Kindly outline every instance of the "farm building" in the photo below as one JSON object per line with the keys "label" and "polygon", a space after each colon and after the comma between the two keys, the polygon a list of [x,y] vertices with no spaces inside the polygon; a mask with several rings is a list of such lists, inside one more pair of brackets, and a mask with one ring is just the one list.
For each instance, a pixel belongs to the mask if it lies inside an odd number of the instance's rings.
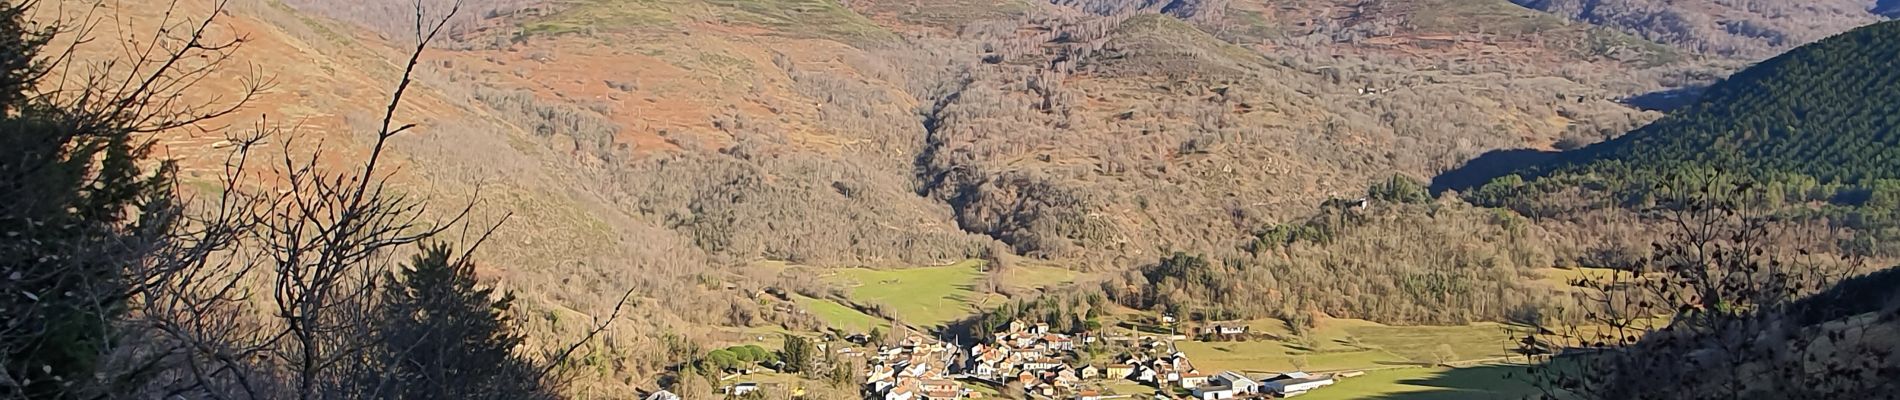
{"label": "farm building", "polygon": [[1335,381],[1331,375],[1314,376],[1303,372],[1289,372],[1272,377],[1261,383],[1262,390],[1286,397],[1302,394],[1308,391],[1333,384]]}

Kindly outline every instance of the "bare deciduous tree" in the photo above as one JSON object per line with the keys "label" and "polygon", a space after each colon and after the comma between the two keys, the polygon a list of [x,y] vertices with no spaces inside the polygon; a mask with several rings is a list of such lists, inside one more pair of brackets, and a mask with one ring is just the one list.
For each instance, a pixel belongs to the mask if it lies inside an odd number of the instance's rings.
{"label": "bare deciduous tree", "polygon": [[[113,38],[126,43],[119,58],[79,67],[76,55],[103,19],[82,11],[77,19],[35,24],[22,17],[45,4],[0,2],[6,74],[4,115],[10,144],[0,155],[0,190],[25,201],[9,202],[0,216],[6,279],[0,281],[10,322],[0,334],[5,369],[0,372],[0,394],[8,398],[407,398],[391,384],[390,353],[373,351],[390,338],[376,289],[389,283],[390,260],[412,245],[458,231],[472,252],[495,228],[469,226],[474,201],[442,214],[431,210],[427,201],[390,189],[395,174],[382,166],[389,140],[417,126],[396,123],[397,113],[423,53],[460,9],[455,4],[433,17],[420,1],[414,9],[416,41],[362,164],[341,169],[325,164],[323,143],[313,145],[266,123],[226,136],[230,148],[217,191],[187,198],[173,186],[169,161],[144,169],[153,134],[182,129],[215,130],[205,123],[233,114],[270,84],[250,74],[238,94],[206,95],[192,90],[225,68],[245,38],[215,35],[214,22],[229,3],[219,0],[202,19],[187,19],[174,1],[149,38]],[[538,385],[553,385],[572,348],[542,360],[547,365],[524,377]],[[589,342],[619,316],[631,292],[579,342]],[[56,38],[73,45],[43,56],[39,50]],[[277,146],[282,162],[260,162],[266,146]],[[526,398],[497,391],[499,398]]]}
{"label": "bare deciduous tree", "polygon": [[1895,363],[1888,339],[1879,339],[1877,332],[1891,331],[1889,318],[1862,314],[1883,310],[1878,298],[1861,305],[1828,297],[1812,297],[1859,270],[1860,261],[1775,247],[1767,214],[1746,205],[1751,185],[1717,173],[1681,176],[1670,179],[1669,194],[1653,212],[1669,224],[1670,238],[1657,244],[1644,268],[1601,280],[1581,279],[1574,283],[1592,292],[1596,307],[1589,308],[1585,322],[1544,327],[1541,333],[1522,338],[1521,349],[1540,365],[1529,369],[1529,378],[1550,398],[1624,399],[1723,399],[1762,396],[1793,399],[1851,398],[1892,392]]}

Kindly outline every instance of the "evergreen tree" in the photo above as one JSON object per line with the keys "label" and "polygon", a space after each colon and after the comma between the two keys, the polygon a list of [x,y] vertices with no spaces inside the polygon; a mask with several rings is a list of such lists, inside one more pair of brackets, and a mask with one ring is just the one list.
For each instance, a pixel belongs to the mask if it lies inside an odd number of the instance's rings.
{"label": "evergreen tree", "polygon": [[79,391],[110,391],[128,377],[100,371],[101,355],[115,340],[119,328],[110,323],[123,313],[126,301],[144,280],[134,276],[170,229],[176,212],[167,182],[172,168],[167,162],[143,168],[150,144],[134,136],[148,120],[123,104],[60,103],[60,97],[37,91],[51,66],[38,56],[56,31],[28,22],[24,16],[30,3],[0,1],[0,200],[0,287],[0,368],[1,396],[45,399],[88,397]]}
{"label": "evergreen tree", "polygon": [[495,296],[494,290],[478,284],[471,261],[457,257],[447,245],[430,245],[396,276],[389,276],[382,292],[383,334],[381,353],[386,362],[383,376],[395,390],[396,398],[409,399],[455,398],[460,399],[526,399],[551,397],[541,385],[531,364],[513,352],[522,341],[507,315],[513,299],[511,295]]}
{"label": "evergreen tree", "polygon": [[1431,200],[1431,195],[1423,183],[1411,177],[1399,174],[1395,174],[1383,182],[1376,182],[1368,190],[1369,199],[1398,203],[1424,203]]}
{"label": "evergreen tree", "polygon": [[785,372],[805,373],[811,372],[816,350],[809,340],[801,336],[786,334],[784,338],[784,346],[780,353],[780,361],[785,363]]}

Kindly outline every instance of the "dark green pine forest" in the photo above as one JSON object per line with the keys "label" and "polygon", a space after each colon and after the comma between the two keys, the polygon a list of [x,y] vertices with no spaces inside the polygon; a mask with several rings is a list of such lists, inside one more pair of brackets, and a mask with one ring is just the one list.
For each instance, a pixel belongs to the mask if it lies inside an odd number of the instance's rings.
{"label": "dark green pine forest", "polygon": [[[1887,22],[1857,29],[1799,48],[1746,69],[1710,87],[1698,102],[1619,138],[1564,153],[1504,175],[1463,195],[1475,205],[1510,208],[1531,217],[1569,214],[1581,208],[1611,207],[1644,208],[1672,195],[1669,188],[1682,186],[1678,179],[1713,176],[1745,182],[1761,190],[1750,201],[1755,206],[1791,215],[1822,218],[1865,233],[1844,246],[1863,254],[1900,253],[1900,246],[1882,244],[1900,236],[1900,109],[1900,22]],[[1575,190],[1603,193],[1608,196],[1582,196],[1605,201],[1577,205]]]}
{"label": "dark green pine forest", "polygon": [[1582,179],[1618,186],[1651,182],[1666,171],[1714,169],[1736,174],[1745,174],[1764,182],[1788,183],[1802,181],[1870,189],[1881,185],[1879,181],[1900,178],[1900,79],[1900,21],[1867,26],[1800,48],[1747,69],[1711,87],[1697,103],[1619,138],[1564,154],[1551,163],[1531,167],[1519,172],[1525,177]]}

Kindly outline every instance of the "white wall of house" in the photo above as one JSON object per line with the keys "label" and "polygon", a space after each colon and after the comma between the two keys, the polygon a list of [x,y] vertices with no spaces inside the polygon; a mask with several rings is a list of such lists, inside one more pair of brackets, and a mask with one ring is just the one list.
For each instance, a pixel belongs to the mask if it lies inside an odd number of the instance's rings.
{"label": "white wall of house", "polygon": [[1202,400],[1215,400],[1232,398],[1235,394],[1233,390],[1229,389],[1217,390],[1206,390],[1196,389],[1194,393],[1196,397]]}

